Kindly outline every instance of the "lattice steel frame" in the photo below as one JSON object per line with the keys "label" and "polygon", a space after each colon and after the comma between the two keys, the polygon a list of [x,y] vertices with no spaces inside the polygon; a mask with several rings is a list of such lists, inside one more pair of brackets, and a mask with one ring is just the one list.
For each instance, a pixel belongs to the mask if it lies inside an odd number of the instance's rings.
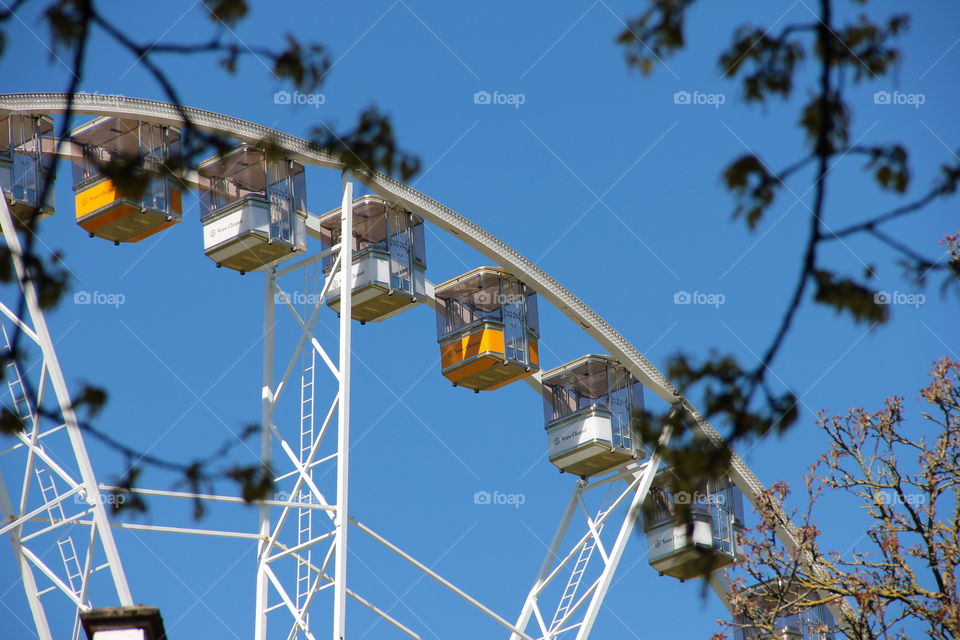
{"label": "lattice steel frame", "polygon": [[[38,380],[28,386],[34,393],[24,393],[24,373],[15,361],[8,362],[5,373],[12,395],[19,384],[21,396],[11,398],[25,429],[16,435],[17,444],[2,453],[8,455],[19,453],[18,449],[27,449],[20,495],[16,505],[11,501],[4,480],[0,474],[0,511],[4,520],[0,532],[10,537],[36,629],[41,640],[53,640],[42,595],[49,591],[57,591],[72,602],[77,612],[91,608],[88,597],[93,573],[109,568],[118,605],[131,606],[133,601],[104,504],[84,442],[80,428],[34,283],[30,278],[24,263],[21,243],[5,198],[0,195],[0,229],[11,255],[26,315],[19,317],[14,309],[0,301],[0,310],[5,318],[19,329],[20,340],[34,343],[43,355]],[[72,458],[65,464],[47,452],[45,445],[59,436],[60,431],[66,431]],[[47,430],[42,429],[44,415],[50,408],[44,403],[48,389],[52,389],[62,423]],[[34,549],[53,539],[60,548],[63,567],[51,566]],[[88,528],[82,568],[71,534],[64,531],[80,526]],[[37,571],[53,584],[42,592],[38,587]],[[31,508],[38,492],[33,490],[33,475],[37,475],[40,505]],[[105,562],[96,565],[99,549],[105,557]],[[80,629],[75,620],[72,636],[79,637]],[[44,525],[40,529],[28,532],[27,527],[37,524]],[[68,450],[61,446],[56,453],[66,457]],[[49,476],[50,483],[42,485],[44,476]],[[64,485],[67,489],[61,492],[58,485]]]}
{"label": "lattice steel frame", "polygon": [[[349,517],[349,392],[350,286],[345,282],[341,289],[340,362],[335,367],[328,355],[324,361],[337,378],[338,392],[326,420],[338,409],[337,497],[334,504],[299,504],[292,495],[286,500],[264,500],[260,506],[258,531],[253,533],[114,523],[114,527],[242,538],[258,541],[256,640],[266,639],[266,613],[276,607],[287,607],[294,620],[293,631],[300,630],[310,637],[299,609],[269,566],[282,556],[298,557],[298,549],[283,546],[275,540],[276,524],[271,529],[270,508],[292,509],[311,508],[328,513],[334,524],[334,534],[313,541],[327,544],[324,564],[316,569],[318,577],[328,577],[325,569],[332,556],[335,574],[319,589],[334,587],[333,640],[342,640],[345,627],[345,602],[348,597],[360,602],[412,637],[420,637],[347,588],[347,532],[351,524],[407,561],[509,630],[514,638],[534,639],[523,628],[536,616],[544,639],[551,636],[538,605],[543,580],[556,578],[556,549],[552,547],[515,626],[365,525]],[[396,202],[507,269],[582,328],[650,390],[690,418],[697,434],[721,445],[723,438],[663,374],[597,313],[532,262],[477,225],[415,189],[379,172],[359,172],[355,177],[375,193]],[[63,113],[70,107],[74,113],[135,118],[182,127],[185,114],[198,129],[252,144],[268,139],[278,150],[305,164],[345,171],[344,212],[352,198],[352,179],[342,158],[299,138],[265,127],[220,114],[143,99],[87,94],[76,95],[69,106],[65,94],[0,94],[0,109],[23,113]],[[274,310],[272,304],[277,278],[320,257],[315,256],[268,276],[265,291],[265,320],[264,379],[261,398],[261,458],[271,461],[273,438],[278,437],[271,417],[283,383],[273,386]],[[94,532],[109,542],[110,567],[122,604],[130,598],[88,460],[83,453],[81,489],[92,501]],[[587,637],[617,565],[620,536],[637,513],[632,507],[621,524],[617,542],[607,554],[601,580],[591,587],[593,595],[578,629],[577,639]],[[755,504],[765,488],[739,456],[732,452],[730,477],[750,502]],[[636,506],[643,501],[658,462],[654,460],[629,472],[630,488],[618,499]],[[309,481],[310,468],[286,446],[284,452],[294,464],[299,482],[308,486],[316,499],[323,495]],[[238,498],[142,489],[137,491],[145,495],[203,499],[224,502],[243,502]],[[787,549],[797,548],[798,530],[784,514],[778,536]],[[36,326],[43,326],[45,357],[56,358],[41,316],[31,316]],[[79,432],[65,414],[64,420],[75,450],[83,447]],[[58,368],[59,389],[55,387],[61,406],[69,410],[69,399]],[[709,581],[724,601],[727,590],[722,579],[715,574]],[[280,605],[266,606],[271,585],[284,601]],[[13,237],[9,213],[3,210],[4,236]],[[558,529],[560,540],[570,523],[570,505]],[[587,518],[588,538],[594,535],[598,519]],[[315,313],[309,323],[300,322],[308,336]],[[345,249],[339,247],[341,268],[351,260],[342,260]],[[578,488],[570,499],[572,505],[583,488]],[[0,532],[16,532],[8,524]],[[22,514],[17,523],[36,514]],[[70,148],[59,152],[69,158]],[[348,280],[352,270],[342,269]],[[24,559],[14,544],[22,566]],[[312,335],[308,342],[318,347]],[[16,317],[0,308],[12,320]],[[38,629],[44,629],[36,615]]]}

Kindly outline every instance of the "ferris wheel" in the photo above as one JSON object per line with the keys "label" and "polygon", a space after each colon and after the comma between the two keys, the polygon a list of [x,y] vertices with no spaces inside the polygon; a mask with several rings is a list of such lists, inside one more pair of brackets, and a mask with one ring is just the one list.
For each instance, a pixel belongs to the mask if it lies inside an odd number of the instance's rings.
{"label": "ferris wheel", "polygon": [[[0,454],[0,532],[10,539],[37,635],[42,639],[66,637],[152,638],[146,623],[140,635],[120,635],[117,619],[95,613],[116,606],[150,617],[135,607],[139,576],[125,570],[113,533],[129,529],[184,535],[238,539],[256,549],[252,638],[348,638],[348,608],[382,619],[403,636],[421,638],[424,631],[350,587],[351,541],[359,537],[375,542],[472,607],[477,616],[494,621],[511,640],[588,639],[635,528],[642,523],[652,570],[677,579],[705,578],[725,604],[729,590],[721,569],[738,557],[736,533],[743,526],[742,497],[754,504],[764,487],[735,453],[728,476],[704,485],[692,528],[676,519],[674,506],[690,497],[676,495],[657,455],[647,455],[634,429],[632,416],[644,406],[644,394],[670,404],[673,415],[690,421],[699,435],[721,444],[723,438],[638,350],[583,302],[528,259],[474,223],[405,184],[378,172],[352,172],[340,157],[283,132],[211,112],[147,100],[99,95],[40,94],[0,94],[0,225],[21,283],[22,309],[14,298],[0,301],[3,347],[9,350],[16,334],[22,349],[34,351],[38,367],[5,366],[6,406],[23,425]],[[136,243],[182,222],[184,190],[199,191],[204,254],[219,268],[263,274],[263,344],[259,457],[270,468],[278,494],[257,502],[257,527],[244,531],[197,527],[186,523],[139,524],[110,521],[106,496],[128,493],[157,500],[195,500],[224,505],[245,503],[237,497],[153,488],[112,487],[100,483],[89,457],[35,282],[24,278],[22,222],[36,210],[44,218],[56,212],[51,189],[42,203],[43,159],[54,155],[73,164],[76,222],[87,234],[115,243]],[[351,516],[350,495],[352,329],[355,322],[384,322],[421,303],[435,308],[441,372],[454,386],[491,393],[508,384],[528,384],[546,408],[544,449],[551,464],[576,478],[540,568],[515,611],[497,611],[390,539],[390,533]],[[595,340],[598,353],[580,354],[550,371],[541,371],[539,305],[549,303]],[[424,228],[429,224],[482,254],[490,262],[435,284],[428,277]],[[157,171],[178,149],[185,116],[194,128],[235,142],[235,147],[171,178]],[[305,174],[318,168],[342,172],[340,204],[319,215],[309,210]],[[150,179],[135,193],[114,183],[102,170],[112,159],[136,157]],[[94,117],[61,141],[53,137],[53,115],[72,112]],[[326,336],[317,330],[320,313],[338,313],[338,331]],[[713,548],[718,562],[706,576],[700,562],[702,548]],[[50,616],[53,599],[75,613],[66,622]],[[787,524],[780,536],[788,547],[796,546],[796,534]],[[660,440],[668,444],[672,432],[667,425]],[[371,193],[355,198],[358,183]]]}

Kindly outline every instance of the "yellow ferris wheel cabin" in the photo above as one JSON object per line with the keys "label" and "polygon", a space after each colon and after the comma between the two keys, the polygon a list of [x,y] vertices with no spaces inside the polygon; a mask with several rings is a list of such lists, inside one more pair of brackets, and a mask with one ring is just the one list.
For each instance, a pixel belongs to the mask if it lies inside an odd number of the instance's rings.
{"label": "yellow ferris wheel cabin", "polygon": [[[74,185],[77,223],[93,237],[100,237],[115,242],[137,242],[182,221],[182,190],[163,168],[168,159],[179,152],[180,133],[177,128],[129,119],[102,117],[75,129],[70,135],[72,142],[80,147],[81,155],[74,163]],[[109,164],[123,161],[135,162],[146,174],[146,183],[142,189],[116,183],[103,171]]]}
{"label": "yellow ferris wheel cabin", "polygon": [[536,293],[506,271],[496,267],[480,267],[437,286],[435,290],[438,338],[440,346],[442,374],[456,385],[479,391],[496,389],[539,371],[538,339],[539,333]]}

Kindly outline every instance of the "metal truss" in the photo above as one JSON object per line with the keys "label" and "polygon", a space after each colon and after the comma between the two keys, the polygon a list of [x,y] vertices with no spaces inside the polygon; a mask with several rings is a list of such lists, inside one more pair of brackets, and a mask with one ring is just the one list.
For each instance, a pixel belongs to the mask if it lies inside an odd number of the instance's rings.
{"label": "metal truss", "polygon": [[[268,504],[260,505],[256,603],[255,640],[267,640],[268,613],[276,609],[285,609],[291,618],[286,638],[316,638],[310,624],[310,609],[320,591],[333,591],[333,638],[345,637],[346,599],[351,596],[365,602],[346,588],[349,472],[349,458],[351,327],[352,247],[345,243],[327,252],[315,255],[267,276],[264,303],[264,355],[263,362],[261,462],[273,468],[273,445],[279,445],[283,464],[293,470],[275,477],[276,487],[293,482],[289,490],[280,493],[279,509]],[[339,325],[339,350],[336,364],[314,335],[314,325],[322,306],[321,302],[334,278],[343,278],[343,304]],[[298,446],[292,446],[274,420],[274,412],[296,366],[300,363]],[[300,331],[299,338],[279,380],[275,379],[277,311],[278,306],[286,307]],[[344,172],[341,217],[344,238],[352,237],[353,182],[349,171]],[[331,502],[314,480],[315,468],[331,464],[336,466],[336,494]],[[300,294],[310,304],[300,305],[280,286],[279,278],[298,271],[302,272],[304,289]],[[336,390],[325,412],[317,412],[316,395],[319,374],[329,378]],[[333,252],[336,256],[329,279],[317,293],[320,260]],[[318,455],[335,422],[336,428],[336,451],[327,456]],[[278,566],[283,563],[293,563],[293,584],[283,583]],[[324,365],[318,374],[318,358]],[[271,605],[272,596],[280,601]],[[274,522],[272,511],[279,512]]]}
{"label": "metal truss", "polygon": [[[520,631],[529,632],[530,636],[515,633],[509,637],[513,640],[531,636],[540,640],[554,640],[568,637],[583,640],[588,638],[638,520],[642,504],[646,497],[659,464],[659,457],[654,457],[641,464],[632,463],[593,483],[579,482],[572,492],[532,588],[527,597],[515,626]],[[578,515],[582,517],[583,529],[571,528]],[[569,540],[571,532],[579,534],[571,546],[565,547],[564,542]],[[670,433],[669,428],[661,437],[665,444]]]}
{"label": "metal truss", "polygon": [[[260,460],[273,471],[279,494],[259,502],[256,532],[108,522],[102,492],[119,489],[97,484],[33,284],[24,280],[20,243],[4,201],[0,223],[22,282],[26,314],[0,303],[1,321],[21,335],[20,343],[40,351],[39,371],[6,370],[12,409],[26,426],[13,445],[0,455],[24,457],[13,503],[0,476],[1,532],[10,536],[38,633],[42,639],[52,638],[42,596],[58,591],[74,608],[133,603],[109,527],[249,540],[257,545],[255,640],[271,638],[313,638],[321,636],[322,600],[332,600],[330,638],[344,639],[348,601],[356,602],[414,639],[419,635],[347,587],[348,535],[353,528],[390,550],[509,631],[512,640],[587,639],[603,604],[659,462],[658,458],[620,468],[605,478],[574,489],[542,566],[514,625],[349,514],[349,478],[352,255],[345,243],[265,274]],[[382,173],[369,171],[354,176],[373,192],[399,204],[510,271],[580,327],[658,397],[692,418],[695,434],[722,445],[722,437],[647,358],[592,309],[535,264],[481,227],[417,190]],[[125,117],[179,126],[185,114],[197,129],[254,145],[267,138],[284,154],[308,165],[344,171],[342,198],[342,237],[351,238],[354,178],[341,157],[289,134],[220,114],[136,98],[78,94],[69,105],[65,94],[0,94],[0,109],[18,113],[73,113]],[[336,352],[324,349],[314,332],[324,290],[301,306],[283,295],[282,279],[294,274],[302,277],[303,294],[313,294],[319,282],[318,260],[334,256],[331,274],[341,273],[341,309]],[[732,453],[730,476],[749,501],[755,504],[765,488],[740,457]],[[299,338],[292,353],[277,354],[278,308],[284,306]],[[151,489],[132,490],[146,496],[243,504],[242,498]],[[787,548],[797,548],[798,532],[785,516],[778,534]],[[285,395],[300,407],[293,420],[277,410]],[[93,589],[93,576],[103,568],[110,571],[109,589]],[[328,474],[333,466],[337,480],[333,489],[320,482],[319,468]],[[709,582],[723,600],[728,588],[716,573]],[[569,544],[577,514],[583,515],[584,531]],[[45,399],[60,412],[56,420],[39,410]],[[57,546],[58,562],[50,562],[39,549]],[[316,216],[309,217],[307,230],[316,237]],[[71,152],[67,144],[57,152],[68,158]],[[300,373],[300,394],[296,391],[295,371]]]}
{"label": "metal truss", "polygon": [[[3,457],[16,457],[23,474],[15,480],[13,501],[4,478],[0,474],[0,511],[3,517],[0,533],[10,538],[36,629],[41,640],[54,639],[47,613],[47,601],[57,595],[75,612],[72,638],[79,638],[78,611],[89,609],[92,591],[107,603],[130,606],[133,602],[105,509],[104,496],[100,493],[66,384],[39,301],[35,285],[25,267],[21,245],[6,199],[0,196],[0,224],[20,286],[16,291],[22,297],[13,304],[0,303],[0,347],[8,357],[14,345],[21,357],[7,359],[3,373],[10,400],[5,404],[22,426],[13,445],[0,453]],[[105,569],[110,575],[106,589],[94,584],[94,576]],[[21,366],[31,359],[35,360],[29,368]],[[10,344],[17,334],[17,345]]]}

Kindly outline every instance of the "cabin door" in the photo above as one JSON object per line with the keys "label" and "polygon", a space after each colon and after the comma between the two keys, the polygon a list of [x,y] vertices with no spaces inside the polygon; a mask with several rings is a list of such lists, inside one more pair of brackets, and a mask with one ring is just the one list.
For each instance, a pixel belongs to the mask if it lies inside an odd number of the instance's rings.
{"label": "cabin door", "polygon": [[405,212],[390,209],[387,220],[388,228],[388,241],[390,257],[390,274],[391,290],[398,292],[402,292],[411,297],[414,297],[413,264],[413,239],[410,224],[410,216]]}
{"label": "cabin door", "polygon": [[526,304],[526,297],[523,291],[523,286],[518,282],[511,282],[504,280],[501,284],[501,301],[504,325],[504,342],[506,358],[527,366],[529,365],[527,357],[528,348],[527,339]]}
{"label": "cabin door", "polygon": [[609,397],[611,416],[611,423],[613,438],[613,444],[617,447],[632,451],[630,405],[629,401],[630,381],[626,371],[618,367],[611,367],[609,371],[610,381],[610,392]]}

